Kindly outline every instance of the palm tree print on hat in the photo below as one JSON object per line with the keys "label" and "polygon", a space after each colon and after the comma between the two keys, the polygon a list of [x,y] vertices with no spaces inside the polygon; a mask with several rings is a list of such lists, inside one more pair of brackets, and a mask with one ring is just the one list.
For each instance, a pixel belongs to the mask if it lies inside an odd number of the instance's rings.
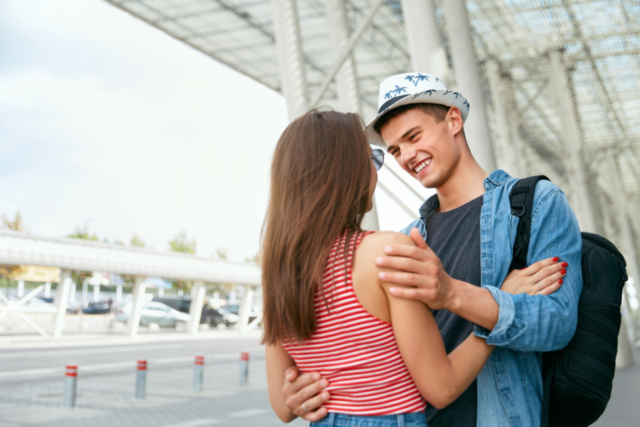
{"label": "palm tree print on hat", "polygon": [[402,94],[400,93],[406,92],[406,89],[408,88],[404,87],[401,88],[397,85],[395,85],[395,89],[391,91],[397,95]]}
{"label": "palm tree print on hat", "polygon": [[394,91],[392,90],[388,92],[385,95],[385,99],[390,99],[391,97],[391,93]]}
{"label": "palm tree print on hat", "polygon": [[448,90],[447,89],[443,95],[445,96],[450,93],[452,93],[452,91]]}
{"label": "palm tree print on hat", "polygon": [[469,104],[466,100],[463,102],[463,106],[464,104],[467,108],[467,110],[470,106]]}
{"label": "palm tree print on hat", "polygon": [[453,96],[454,95],[456,99],[458,98],[459,94],[458,92],[453,92]]}
{"label": "palm tree print on hat", "polygon": [[419,72],[417,76],[415,76],[416,82],[414,83],[416,87],[418,85],[416,84],[424,80],[429,81],[429,76],[423,75],[420,73]]}
{"label": "palm tree print on hat", "polygon": [[405,80],[409,80],[408,81],[415,84],[413,80],[415,76],[411,75],[407,75],[406,77],[405,75]]}

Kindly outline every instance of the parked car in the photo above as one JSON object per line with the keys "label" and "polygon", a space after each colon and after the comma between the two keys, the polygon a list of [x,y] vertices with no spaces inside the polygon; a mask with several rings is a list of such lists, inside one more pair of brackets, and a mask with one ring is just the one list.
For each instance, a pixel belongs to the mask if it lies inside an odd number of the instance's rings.
{"label": "parked car", "polygon": [[82,310],[84,314],[106,314],[110,312],[111,308],[111,304],[108,302],[89,302],[87,307],[84,307]]}
{"label": "parked car", "polygon": [[[211,327],[215,327],[221,324],[224,324],[229,327],[238,321],[237,313],[232,313],[228,311],[214,308],[207,304],[204,303],[200,319],[200,324],[207,324]],[[174,296],[165,296],[161,297],[155,294],[152,301],[162,303],[174,309],[183,313],[188,314],[190,309],[191,301],[191,296],[185,296],[180,297]]]}
{"label": "parked car", "polygon": [[[172,327],[179,331],[184,331],[186,328],[186,322],[190,319],[189,315],[180,312],[163,303],[152,301],[144,302],[142,307],[140,325],[147,326],[152,323],[154,323],[162,327]],[[132,307],[132,303],[128,303],[116,310],[116,320],[120,322],[128,323]]]}

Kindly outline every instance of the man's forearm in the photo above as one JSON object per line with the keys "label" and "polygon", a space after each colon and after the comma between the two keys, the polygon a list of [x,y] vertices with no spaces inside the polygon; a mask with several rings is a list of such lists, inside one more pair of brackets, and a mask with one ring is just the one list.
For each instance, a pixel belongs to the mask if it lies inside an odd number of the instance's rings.
{"label": "man's forearm", "polygon": [[492,295],[489,290],[458,280],[452,279],[452,295],[450,303],[446,305],[446,309],[473,323],[492,331],[499,319],[499,306]]}

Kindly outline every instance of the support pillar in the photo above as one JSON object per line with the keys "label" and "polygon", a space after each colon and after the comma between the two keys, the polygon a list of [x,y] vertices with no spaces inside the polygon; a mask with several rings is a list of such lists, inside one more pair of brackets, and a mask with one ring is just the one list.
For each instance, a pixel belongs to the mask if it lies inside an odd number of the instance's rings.
{"label": "support pillar", "polygon": [[610,176],[611,190],[615,205],[615,210],[618,216],[619,230],[621,235],[621,239],[624,243],[625,258],[629,267],[631,276],[633,277],[636,291],[636,295],[640,298],[640,269],[637,262],[637,255],[633,239],[633,235],[626,211],[623,198],[626,194],[624,187],[619,178],[617,164],[611,149],[607,149],[605,154]]}
{"label": "support pillar", "polygon": [[98,302],[100,298],[100,285],[98,284],[99,285],[94,285],[93,300],[94,302]]}
{"label": "support pillar", "polygon": [[254,291],[252,287],[245,286],[242,299],[239,310],[239,316],[238,327],[241,331],[247,327],[249,323],[250,313],[252,312],[252,308]]}
{"label": "support pillar", "polygon": [[72,279],[70,270],[61,270],[60,279],[56,292],[57,302],[57,311],[54,318],[54,330],[53,334],[54,338],[61,338],[62,332],[64,326],[64,322]]}
{"label": "support pillar", "polygon": [[272,0],[273,17],[274,27],[281,79],[282,93],[286,100],[289,120],[292,121],[305,113],[308,109],[308,98],[304,56],[302,49],[297,9],[295,0]]}
{"label": "support pillar", "polygon": [[507,82],[503,77],[505,101],[510,138],[512,144],[511,148],[512,148],[514,162],[513,163],[515,177],[526,177],[531,175],[527,163],[525,156],[525,149],[519,133],[519,118],[517,110],[517,106],[511,79],[510,78]]}
{"label": "support pillar", "polygon": [[[332,50],[333,61],[337,62],[340,58],[342,52],[348,44],[350,37],[350,31],[347,12],[346,0],[325,0],[325,6],[329,31],[329,39]],[[336,75],[335,84],[338,97],[339,111],[346,112],[360,113],[360,102],[355,65],[352,53],[345,61]]]}
{"label": "support pillar", "polygon": [[489,173],[495,170],[495,161],[486,111],[485,101],[482,87],[480,70],[477,61],[477,57],[474,51],[470,25],[464,0],[445,0],[443,6],[447,19],[448,40],[457,84],[457,89],[468,101],[470,105],[470,112],[464,127],[471,153],[482,168]]}
{"label": "support pillar", "polygon": [[136,276],[134,285],[132,307],[129,317],[129,333],[130,337],[134,338],[138,335],[139,326],[146,288],[145,277]]}
{"label": "support pillar", "polygon": [[620,329],[618,339],[618,349],[616,359],[616,368],[624,368],[633,365],[634,361],[632,348],[632,344],[629,339],[628,332],[630,325],[628,325],[628,319],[632,319],[631,312],[631,308],[628,303],[628,298],[625,285],[623,289],[623,296],[622,301],[623,309],[623,313],[626,312],[627,316],[622,316]]}
{"label": "support pillar", "polygon": [[120,303],[122,302],[122,298],[123,288],[122,284],[118,284],[116,287],[116,289],[115,302],[119,304]]}
{"label": "support pillar", "polygon": [[372,210],[366,213],[363,219],[361,226],[363,230],[374,231],[380,231],[375,195],[373,201],[373,206]]}
{"label": "support pillar", "polygon": [[69,303],[75,303],[76,301],[77,286],[75,282],[72,281],[69,296]]}
{"label": "support pillar", "polygon": [[47,282],[45,283],[44,296],[46,298],[50,298],[51,296],[51,282]]}
{"label": "support pillar", "polygon": [[489,85],[496,124],[498,141],[496,141],[501,149],[505,163],[504,168],[511,176],[516,176],[516,171],[511,158],[511,152],[513,144],[511,140],[511,133],[509,127],[509,121],[504,101],[502,80],[500,70],[500,66],[496,60],[489,58],[486,62],[485,68]]}
{"label": "support pillar", "polygon": [[203,282],[195,282],[193,286],[191,296],[191,300],[189,312],[190,318],[187,329],[187,333],[193,336],[197,334],[201,319],[204,300],[205,292],[206,290]]}
{"label": "support pillar", "polygon": [[17,290],[17,296],[20,300],[24,295],[24,280],[20,280],[18,281]]}
{"label": "support pillar", "polygon": [[443,80],[448,87],[451,81],[450,76],[451,71],[449,67],[445,50],[436,17],[434,0],[402,0],[401,2],[413,71],[432,74]]}
{"label": "support pillar", "polygon": [[550,81],[556,97],[557,107],[561,122],[563,142],[566,155],[569,157],[567,166],[568,172],[566,176],[575,195],[573,200],[577,202],[573,210],[577,214],[582,230],[602,234],[595,211],[593,192],[589,187],[587,171],[580,145],[581,131],[577,109],[575,105],[573,92],[570,80],[566,69],[562,63],[561,50],[552,50],[548,53],[550,69]]}

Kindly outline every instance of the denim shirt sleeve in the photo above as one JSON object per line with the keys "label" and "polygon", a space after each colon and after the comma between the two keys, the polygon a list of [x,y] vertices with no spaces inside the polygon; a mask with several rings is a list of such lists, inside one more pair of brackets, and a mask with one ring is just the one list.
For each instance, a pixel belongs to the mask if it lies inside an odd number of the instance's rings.
{"label": "denim shirt sleeve", "polygon": [[488,344],[520,351],[554,351],[565,347],[574,335],[577,323],[577,308],[582,288],[582,275],[581,260],[582,240],[578,222],[563,193],[555,185],[551,190],[544,194],[535,206],[532,219],[531,237],[527,265],[554,256],[560,257],[560,262],[568,262],[567,273],[559,290],[548,296],[521,294],[513,295],[500,290],[501,282],[487,287],[499,306],[499,319],[492,331],[476,326],[474,332],[477,336],[486,338]]}

